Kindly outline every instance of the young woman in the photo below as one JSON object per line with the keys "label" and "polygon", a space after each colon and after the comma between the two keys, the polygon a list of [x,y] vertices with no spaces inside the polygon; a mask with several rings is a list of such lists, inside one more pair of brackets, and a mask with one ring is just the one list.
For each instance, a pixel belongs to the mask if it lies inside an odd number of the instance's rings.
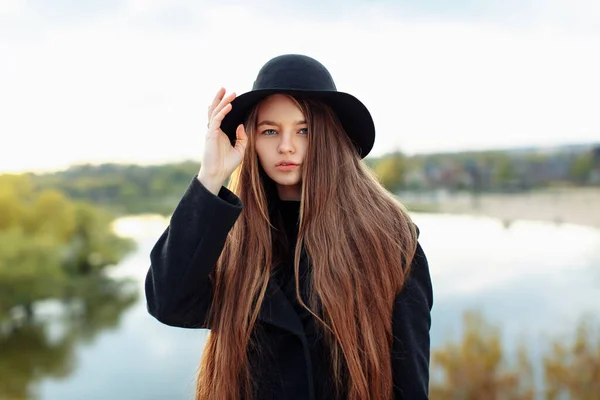
{"label": "young woman", "polygon": [[270,60],[259,72],[252,91],[237,97],[220,89],[208,110],[209,123],[202,165],[171,217],[170,224],[151,251],[151,264],[145,284],[149,312],[162,323],[183,328],[207,328],[211,330],[199,369],[196,399],[224,400],[245,399],[427,399],[428,395],[431,310],[433,298],[428,262],[417,240],[418,230],[400,203],[380,185],[363,161],[374,143],[375,132],[370,113],[356,97],[337,91],[328,70],[316,60],[302,55],[283,55]]}

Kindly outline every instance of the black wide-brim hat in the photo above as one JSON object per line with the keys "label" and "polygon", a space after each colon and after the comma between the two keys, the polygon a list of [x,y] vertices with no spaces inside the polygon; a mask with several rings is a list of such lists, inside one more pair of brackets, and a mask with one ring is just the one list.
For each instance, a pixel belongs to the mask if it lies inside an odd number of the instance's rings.
{"label": "black wide-brim hat", "polygon": [[279,93],[300,97],[311,97],[322,101],[331,107],[336,114],[348,136],[354,144],[361,158],[366,157],[373,147],[375,138],[375,129],[372,117],[366,106],[359,100],[350,94],[338,91],[330,73],[321,63],[314,59],[303,55],[293,54],[288,54],[275,57],[267,62],[260,70],[251,91],[238,96],[232,102],[232,108],[222,121],[221,128],[229,137],[233,146],[236,139],[236,128],[245,121],[253,106],[268,96]]}

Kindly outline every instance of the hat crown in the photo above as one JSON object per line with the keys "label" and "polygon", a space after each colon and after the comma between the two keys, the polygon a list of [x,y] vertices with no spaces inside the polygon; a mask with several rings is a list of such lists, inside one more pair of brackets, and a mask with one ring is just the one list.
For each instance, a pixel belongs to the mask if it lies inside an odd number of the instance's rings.
{"label": "hat crown", "polygon": [[253,85],[253,90],[270,89],[284,89],[318,91],[337,91],[334,81],[330,73],[323,64],[312,58],[307,56],[295,54],[286,54],[274,58],[270,60],[261,68]]}

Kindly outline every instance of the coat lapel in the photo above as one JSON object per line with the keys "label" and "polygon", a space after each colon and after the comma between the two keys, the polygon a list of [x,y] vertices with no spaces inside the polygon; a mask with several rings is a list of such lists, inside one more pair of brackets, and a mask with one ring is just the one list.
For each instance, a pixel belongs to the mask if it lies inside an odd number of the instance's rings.
{"label": "coat lapel", "polygon": [[[315,400],[315,391],[313,377],[311,356],[304,327],[300,316],[282,289],[274,279],[270,279],[268,284],[266,293],[258,316],[259,320],[272,325],[289,332],[297,336],[301,342],[306,364],[308,378],[307,382],[308,386],[309,400]],[[295,289],[292,278],[291,286]],[[286,291],[291,285],[286,285]]]}
{"label": "coat lapel", "polygon": [[263,321],[295,334],[300,337],[304,337],[304,331],[302,323],[296,311],[285,295],[282,291],[278,284],[271,280],[268,284],[267,290],[259,315],[259,319]]}
{"label": "coat lapel", "polygon": [[[276,280],[270,278],[264,300],[259,313],[259,319],[263,321],[295,334],[304,340],[306,337],[301,317],[290,300],[294,298],[296,292],[295,283],[293,277],[284,287],[280,286]],[[300,257],[300,270],[302,276],[308,274],[308,262],[305,248],[303,248]],[[286,267],[293,268],[290,264]]]}

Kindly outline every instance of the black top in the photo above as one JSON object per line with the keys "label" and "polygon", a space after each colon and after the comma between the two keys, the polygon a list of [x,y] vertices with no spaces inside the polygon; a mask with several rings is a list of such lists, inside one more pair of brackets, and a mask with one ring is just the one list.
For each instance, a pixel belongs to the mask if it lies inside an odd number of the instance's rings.
{"label": "black top", "polygon": [[[279,250],[280,254],[276,255],[276,264],[273,276],[282,288],[286,287],[294,277],[294,269],[293,264],[295,247],[298,237],[300,206],[300,201],[287,201],[279,200],[276,204],[276,211],[279,215],[280,221],[283,225],[283,232],[274,230],[274,240],[280,242]],[[281,236],[283,233],[285,236]]]}
{"label": "black top", "polygon": [[299,225],[300,201],[286,200],[279,200],[278,205],[279,210],[282,218],[288,239],[291,243],[295,244],[297,237]]}

